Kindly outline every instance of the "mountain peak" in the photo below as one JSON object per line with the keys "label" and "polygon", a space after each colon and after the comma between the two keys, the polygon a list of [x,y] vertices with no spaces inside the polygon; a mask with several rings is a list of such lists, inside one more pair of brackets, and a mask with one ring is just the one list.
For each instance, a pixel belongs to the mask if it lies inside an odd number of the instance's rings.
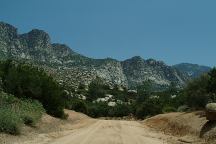
{"label": "mountain peak", "polygon": [[160,66],[165,65],[167,65],[162,61],[158,61],[154,59],[150,58],[151,59],[147,59],[146,62],[150,65],[162,65]]}
{"label": "mountain peak", "polygon": [[45,40],[50,42],[50,38],[49,34],[42,30],[36,29],[31,30],[28,34],[29,38],[34,39],[40,39]]}
{"label": "mountain peak", "polygon": [[21,35],[20,36],[20,37],[26,40],[28,44],[29,47],[34,47],[43,48],[50,47],[51,43],[50,37],[49,37],[48,33],[45,32],[45,31],[37,29],[34,29],[29,32]]}
{"label": "mountain peak", "polygon": [[135,56],[130,59],[137,60],[142,60],[144,59],[140,56]]}
{"label": "mountain peak", "polygon": [[17,37],[17,28],[16,28],[13,26],[4,22],[0,22],[0,39],[6,39],[4,40],[12,39]]}
{"label": "mountain peak", "polygon": [[0,21],[0,26],[3,27],[11,27],[15,28],[15,27],[7,23]]}

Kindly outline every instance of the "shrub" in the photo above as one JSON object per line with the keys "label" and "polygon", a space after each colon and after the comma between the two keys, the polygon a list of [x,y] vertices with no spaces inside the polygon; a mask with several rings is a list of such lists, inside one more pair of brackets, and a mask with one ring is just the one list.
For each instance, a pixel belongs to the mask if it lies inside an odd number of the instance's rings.
{"label": "shrub", "polygon": [[210,78],[209,79],[207,89],[209,92],[216,94],[216,88],[215,90],[216,84],[216,67],[212,69],[209,73]]}
{"label": "shrub", "polygon": [[163,113],[176,112],[177,111],[176,108],[170,106],[167,106],[163,107],[162,111]]}
{"label": "shrub", "polygon": [[98,111],[97,107],[92,105],[93,106],[88,106],[88,114],[87,112],[88,116],[94,117],[92,118],[96,118],[99,117],[100,113],[99,115],[99,109]]}
{"label": "shrub", "polygon": [[183,106],[179,106],[177,110],[179,112],[186,112],[190,110],[190,108],[186,105],[181,105]]}
{"label": "shrub", "polygon": [[147,99],[146,101],[138,105],[137,106],[135,116],[136,114],[137,118],[142,119],[148,116],[151,116],[162,113],[162,110],[160,102],[158,99]]}
{"label": "shrub", "polygon": [[100,117],[104,117],[108,116],[109,108],[107,104],[108,103],[104,103],[100,102],[101,103],[88,103],[88,113],[86,113],[90,116],[95,118]]}
{"label": "shrub", "polygon": [[32,126],[34,126],[36,121],[33,119],[34,118],[28,115],[26,115],[22,118],[24,122],[24,124]]}
{"label": "shrub", "polygon": [[109,108],[109,116],[112,117],[119,117],[128,116],[130,114],[130,110],[128,106],[123,104],[119,104],[114,107]]}
{"label": "shrub", "polygon": [[151,94],[152,92],[152,83],[149,79],[148,81],[142,82],[144,83],[138,86],[137,87],[137,96],[138,94],[137,99],[137,103],[141,103],[147,100]]}
{"label": "shrub", "polygon": [[20,103],[18,107],[19,109],[18,113],[20,113],[20,115],[26,125],[34,126],[38,120],[42,117],[42,114],[46,111],[43,108],[42,104],[35,100],[23,100],[21,101],[20,102]]}
{"label": "shrub", "polygon": [[105,85],[103,81],[103,80],[98,77],[92,81],[89,85],[88,95],[87,99],[88,97],[88,100],[92,101],[100,97],[104,97],[106,93],[108,86]]}
{"label": "shrub", "polygon": [[142,105],[140,105],[136,107],[135,116],[139,119],[143,119],[145,115],[145,107]]}
{"label": "shrub", "polygon": [[3,132],[16,135],[19,134],[20,134],[21,124],[22,126],[22,121],[18,115],[13,111],[9,109],[5,108],[0,108],[0,132]]}
{"label": "shrub", "polygon": [[0,131],[12,134],[19,134],[20,132],[20,128],[23,123],[27,125],[34,126],[36,123],[42,116],[45,110],[43,108],[42,104],[35,100],[19,99],[12,95],[11,95],[1,92],[0,95]]}
{"label": "shrub", "polygon": [[75,99],[71,101],[69,105],[70,105],[70,109],[73,110],[77,111],[78,112],[87,113],[88,111],[86,103],[84,101],[76,99]]}
{"label": "shrub", "polygon": [[2,78],[0,76],[0,91],[4,90],[3,89],[3,87]]}
{"label": "shrub", "polygon": [[209,98],[208,96],[209,94],[207,90],[208,83],[209,79],[209,76],[207,75],[202,75],[202,76],[188,83],[187,87],[185,88],[184,92],[186,96],[186,104],[190,107],[196,109],[205,108],[205,106],[208,102]]}

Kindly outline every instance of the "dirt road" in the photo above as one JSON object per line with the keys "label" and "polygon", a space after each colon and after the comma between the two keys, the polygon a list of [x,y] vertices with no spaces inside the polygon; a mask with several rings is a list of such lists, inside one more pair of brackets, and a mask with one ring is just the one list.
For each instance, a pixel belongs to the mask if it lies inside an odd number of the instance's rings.
{"label": "dirt road", "polygon": [[61,137],[50,142],[50,144],[165,144],[166,142],[162,139],[161,139],[159,134],[149,131],[147,127],[145,127],[139,123],[134,121],[125,121],[105,120],[98,120],[93,124],[87,127],[82,128],[74,131],[65,136]]}
{"label": "dirt road", "polygon": [[[78,113],[73,111],[65,110],[65,111],[69,116],[67,120],[62,120],[52,117],[48,115],[44,115],[40,122],[37,124],[37,128],[34,128],[26,126],[23,127],[23,133],[19,136],[14,136],[6,134],[0,134],[0,143],[9,144],[180,144],[184,143],[199,144],[204,144],[205,142],[201,139],[200,139],[195,135],[197,127],[201,127],[201,126],[205,120],[198,115],[194,113],[174,113],[159,115],[151,118],[144,121],[132,121],[110,120],[93,119],[81,113]],[[174,135],[179,132],[182,136]],[[202,123],[197,123],[199,121]]]}

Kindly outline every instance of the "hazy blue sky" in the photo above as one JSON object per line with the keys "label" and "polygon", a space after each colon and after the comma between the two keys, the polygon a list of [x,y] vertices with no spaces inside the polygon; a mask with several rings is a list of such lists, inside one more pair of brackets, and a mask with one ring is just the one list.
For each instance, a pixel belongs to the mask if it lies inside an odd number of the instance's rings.
{"label": "hazy blue sky", "polygon": [[19,33],[27,32],[34,28],[42,29],[48,32],[52,38],[52,42],[64,43],[68,45],[75,51],[90,57],[99,58],[111,57],[116,59],[123,60],[139,54],[145,59],[149,58],[153,58],[164,61],[170,65],[182,62],[186,62],[202,64],[211,66],[216,65],[216,0],[0,0],[0,20],[11,24],[19,28]]}

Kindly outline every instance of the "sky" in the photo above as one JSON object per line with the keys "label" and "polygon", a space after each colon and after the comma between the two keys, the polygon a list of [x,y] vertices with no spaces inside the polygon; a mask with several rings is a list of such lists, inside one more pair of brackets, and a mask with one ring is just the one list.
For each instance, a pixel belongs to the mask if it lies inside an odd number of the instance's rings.
{"label": "sky", "polygon": [[35,28],[44,30],[49,33],[52,43],[62,43],[67,45],[77,52],[86,56],[94,58],[104,58],[108,57],[120,60],[124,60],[138,55],[145,59],[152,58],[163,61],[169,65],[185,62],[211,66],[216,66],[216,0],[0,0],[0,20],[15,26],[20,34],[28,32]]}

